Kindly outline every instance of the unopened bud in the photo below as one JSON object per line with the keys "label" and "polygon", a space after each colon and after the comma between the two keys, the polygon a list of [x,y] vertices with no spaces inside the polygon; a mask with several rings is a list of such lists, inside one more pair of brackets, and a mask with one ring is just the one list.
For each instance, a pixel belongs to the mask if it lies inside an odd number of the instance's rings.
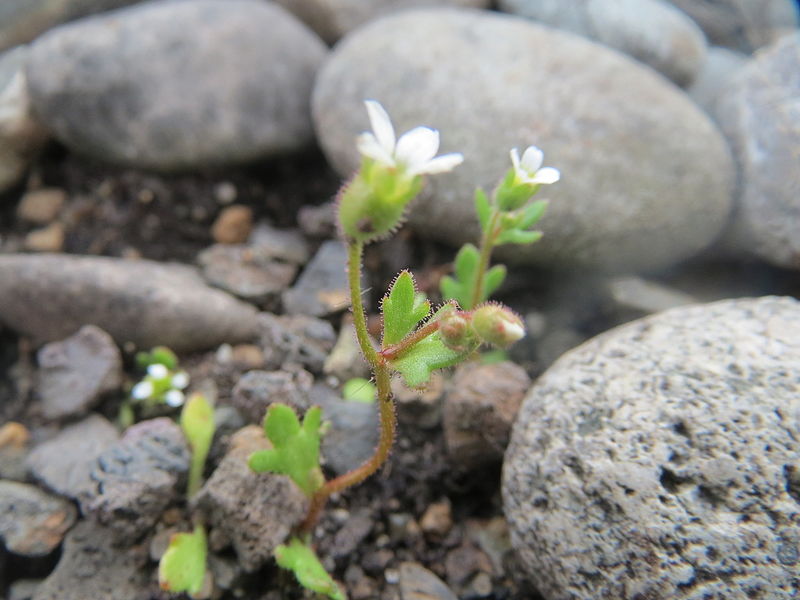
{"label": "unopened bud", "polygon": [[501,348],[505,348],[524,337],[525,331],[523,323],[519,316],[505,306],[498,304],[486,304],[473,311],[472,326],[483,341]]}
{"label": "unopened bud", "polygon": [[449,348],[458,352],[467,352],[475,349],[479,344],[479,340],[469,321],[465,316],[454,309],[445,311],[439,318],[439,328],[440,336],[444,344]]}

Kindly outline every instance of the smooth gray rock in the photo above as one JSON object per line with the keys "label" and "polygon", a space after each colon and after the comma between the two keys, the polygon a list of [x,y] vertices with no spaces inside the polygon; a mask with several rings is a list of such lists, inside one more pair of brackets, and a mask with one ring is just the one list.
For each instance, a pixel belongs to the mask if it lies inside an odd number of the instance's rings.
{"label": "smooth gray rock", "polygon": [[347,249],[341,241],[330,240],[323,243],[301,274],[294,286],[283,294],[284,308],[288,314],[301,314],[319,317],[342,311],[350,305],[349,287],[347,277]]}
{"label": "smooth gray rock", "polygon": [[81,421],[65,428],[54,437],[36,446],[27,457],[26,464],[34,478],[56,493],[77,500],[92,484],[91,473],[99,456],[120,438],[117,429],[105,418],[96,414],[92,414]]}
{"label": "smooth gray rock", "polygon": [[747,63],[748,57],[743,53],[717,46],[708,47],[705,62],[691,85],[687,90],[688,95],[713,118],[716,102],[721,93],[739,70]]}
{"label": "smooth gray rock", "polygon": [[478,8],[488,8],[490,0],[372,0],[368,2],[361,0],[276,0],[276,2],[292,12],[328,42],[333,43],[350,31],[381,16],[404,9],[425,6],[448,6]]}
{"label": "smooth gray rock", "polygon": [[756,57],[744,67],[721,93],[716,105],[715,114],[734,151],[740,174],[739,204],[732,227],[732,236],[737,239],[741,249],[753,252],[774,265],[800,270],[800,168],[800,31],[757,53]]}
{"label": "smooth gray rock", "polygon": [[800,302],[794,298],[763,297],[676,308],[606,332],[564,355],[536,382],[524,400],[505,459],[503,478],[504,510],[521,564],[545,597],[556,599],[633,598],[714,599],[751,597],[756,589],[761,597],[776,600],[796,598],[797,550],[800,540],[800,396]]}
{"label": "smooth gray rock", "polygon": [[91,474],[92,484],[81,496],[80,501],[82,513],[112,531],[120,542],[129,543],[142,537],[155,525],[164,509],[182,493],[189,467],[190,453],[181,428],[168,418],[163,417],[140,422],[127,429],[122,439],[102,453],[97,459]]}
{"label": "smooth gray rock", "polygon": [[66,537],[61,558],[56,568],[37,588],[33,600],[81,600],[107,598],[117,600],[139,600],[150,597],[148,587],[150,570],[146,568],[147,562],[146,546],[142,545],[121,549],[112,544],[113,537],[108,530],[90,521],[80,521]]}
{"label": "smooth gray rock", "polygon": [[211,527],[220,529],[225,536],[231,540],[242,568],[248,572],[254,571],[272,558],[275,547],[284,541],[294,526],[298,524],[305,514],[307,501],[301,491],[287,476],[268,473],[253,473],[246,462],[253,452],[271,447],[260,426],[250,425],[238,432],[232,437],[229,451],[195,497],[193,503],[205,516]]}
{"label": "smooth gray rock", "polygon": [[462,151],[466,161],[451,173],[429,178],[422,198],[411,208],[410,223],[422,234],[456,244],[479,239],[472,201],[476,185],[491,190],[510,165],[509,148],[535,144],[545,151],[545,164],[561,169],[562,181],[539,193],[552,201],[541,224],[545,239],[532,246],[513,246],[507,259],[559,268],[586,268],[622,271],[663,267],[692,255],[708,245],[722,228],[730,212],[733,171],[727,145],[711,121],[682,93],[657,74],[620,54],[576,36],[509,16],[477,11],[433,9],[407,11],[378,20],[343,39],[319,73],[312,103],[318,135],[326,155],[340,173],[349,175],[359,164],[354,137],[369,126],[362,99],[373,98],[383,102],[400,133],[423,123],[441,130],[443,152]]}
{"label": "smooth gray rock", "polygon": [[629,55],[657,70],[681,86],[686,86],[694,79],[705,59],[706,47],[705,36],[697,24],[683,12],[663,0],[583,0],[568,2],[557,0],[500,0],[501,10],[572,32],[596,41]]}
{"label": "smooth gray rock", "polygon": [[324,43],[280,6],[256,0],[172,0],[149,2],[64,25],[45,34],[32,45],[27,69],[34,108],[57,138],[73,150],[103,160],[131,166],[167,171],[246,162],[296,151],[313,142],[309,102],[314,75],[325,54]]}
{"label": "smooth gray rock", "polygon": [[108,332],[119,345],[131,342],[144,349],[164,344],[177,352],[205,349],[225,342],[236,343],[255,337],[257,314],[254,308],[206,285],[194,270],[183,266],[162,264],[150,261],[54,254],[31,255],[7,254],[0,257],[0,321],[22,334],[32,337],[36,344],[61,339],[72,334],[85,324],[93,324]]}
{"label": "smooth gray rock", "polygon": [[798,26],[798,9],[794,0],[714,0],[710,1],[684,0],[668,0],[673,4],[685,12],[696,21],[705,32],[712,43],[748,53],[775,40],[783,34]]}
{"label": "smooth gray rock", "polygon": [[336,339],[336,334],[331,324],[324,320],[302,314],[277,316],[269,313],[260,313],[258,320],[259,345],[263,350],[266,367],[271,369],[290,368],[299,365],[314,373],[320,373],[328,354],[334,346]]}
{"label": "smooth gray rock", "polygon": [[69,338],[44,345],[37,353],[38,369],[36,379],[35,390],[39,398],[42,414],[47,419],[58,419],[83,415],[96,405],[104,394],[119,389],[122,384],[122,360],[120,350],[108,334],[94,325],[85,325]]}
{"label": "smooth gray rock", "polygon": [[61,542],[65,533],[72,527],[77,515],[76,509],[70,502],[47,493],[32,485],[4,480],[0,480],[0,537],[8,551],[21,556],[36,557],[49,555]]}

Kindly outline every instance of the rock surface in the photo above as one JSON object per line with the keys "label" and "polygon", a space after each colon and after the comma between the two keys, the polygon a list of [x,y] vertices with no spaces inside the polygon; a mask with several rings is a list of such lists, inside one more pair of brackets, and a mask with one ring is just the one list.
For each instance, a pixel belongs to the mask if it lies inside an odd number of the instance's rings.
{"label": "rock surface", "polygon": [[622,271],[665,266],[696,253],[712,241],[724,225],[730,210],[733,172],[727,144],[708,118],[683,94],[652,71],[619,54],[578,37],[506,15],[464,10],[410,10],[378,20],[350,35],[338,45],[318,76],[312,101],[319,139],[327,157],[342,175],[349,175],[358,163],[354,137],[369,126],[362,99],[373,98],[383,102],[400,133],[423,123],[441,130],[443,152],[462,151],[466,162],[451,173],[430,178],[422,199],[413,206],[409,221],[421,233],[456,244],[477,239],[477,222],[471,202],[476,185],[491,190],[510,165],[509,149],[534,144],[544,149],[545,163],[561,169],[562,181],[546,191],[552,202],[541,224],[545,239],[533,246],[512,248],[508,259],[560,268],[581,267]]}
{"label": "rock surface", "polygon": [[62,499],[44,492],[38,488],[28,484],[2,480],[0,484],[0,537],[9,551],[22,556],[36,557],[48,555],[61,543],[64,535],[75,522],[77,512],[72,504]]}
{"label": "rock surface", "polygon": [[580,0],[576,2],[563,2],[559,0],[501,0],[500,7],[506,12],[533,19],[542,23],[566,30],[596,41],[629,55],[657,70],[681,86],[689,84],[696,76],[705,58],[706,46],[705,36],[697,24],[683,12],[666,2],[659,0]]}
{"label": "rock surface", "polygon": [[48,32],[33,43],[27,68],[34,108],[57,138],[73,150],[106,161],[164,171],[245,162],[298,150],[312,142],[309,100],[314,75],[325,54],[324,44],[290,14],[272,3],[249,0],[178,0],[170,2],[150,2],[71,23]]}
{"label": "rock surface", "polygon": [[716,102],[721,93],[741,67],[747,63],[748,56],[742,53],[722,47],[713,46],[708,49],[705,62],[687,91],[691,98],[711,116],[714,117]]}
{"label": "rock surface", "polygon": [[273,371],[251,370],[244,374],[236,383],[233,389],[231,403],[246,418],[249,423],[261,424],[268,408],[274,402],[284,403],[299,411],[305,411],[309,406],[309,393],[313,384],[313,376],[304,370],[292,371]]}
{"label": "rock surface", "polygon": [[751,251],[775,265],[800,270],[800,237],[797,232],[800,221],[800,171],[797,167],[800,154],[800,33],[796,33],[761,51],[744,67],[721,93],[716,105],[715,114],[733,149],[740,173],[739,207],[731,230],[743,249]]}
{"label": "rock surface", "polygon": [[329,322],[303,314],[278,316],[268,313],[260,313],[258,320],[259,344],[263,351],[266,364],[269,368],[290,367],[299,365],[315,373],[321,373],[324,363],[336,340],[336,333]]}
{"label": "rock surface", "polygon": [[797,551],[800,540],[800,470],[796,464],[800,446],[800,398],[797,393],[800,352],[800,302],[792,298],[763,297],[676,308],[604,333],[563,356],[537,381],[523,402],[506,456],[503,481],[504,506],[514,544],[526,572],[547,598],[745,598],[755,593],[776,600],[796,597]]}
{"label": "rock surface", "polygon": [[436,575],[418,563],[408,562],[402,562],[399,569],[399,592],[401,600],[457,600],[457,596]]}
{"label": "rock surface", "polygon": [[49,489],[61,495],[77,500],[92,483],[91,473],[99,456],[120,438],[117,429],[105,418],[96,414],[92,414],[81,421],[65,428],[54,437],[36,446],[27,457],[26,463],[32,475]]}
{"label": "rock surface", "polygon": [[35,390],[38,395],[43,416],[47,419],[58,419],[83,415],[95,405],[105,393],[119,389],[122,383],[122,359],[119,349],[108,334],[94,325],[86,325],[73,335],[61,341],[48,343],[36,353],[39,366]]}
{"label": "rock surface", "polygon": [[94,324],[109,333],[119,345],[132,342],[144,350],[160,344],[179,352],[203,349],[225,342],[244,341],[254,336],[257,321],[255,309],[220,291],[207,287],[192,269],[142,260],[134,261],[101,257],[58,255],[25,255],[7,254],[0,257],[0,321],[39,343],[65,338],[86,324]]}
{"label": "rock surface", "polygon": [[350,305],[346,266],[347,262],[347,251],[344,244],[337,240],[330,240],[323,243],[301,274],[294,286],[283,294],[284,307],[287,313],[309,315],[319,317],[342,311]]}
{"label": "rock surface", "polygon": [[194,499],[197,508],[205,514],[208,522],[212,527],[220,529],[232,542],[242,568],[251,573],[271,559],[275,547],[284,541],[292,529],[305,515],[306,499],[297,486],[286,476],[267,473],[257,474],[250,470],[247,461],[251,453],[271,447],[260,426],[251,425],[237,432],[231,440],[231,448]]}

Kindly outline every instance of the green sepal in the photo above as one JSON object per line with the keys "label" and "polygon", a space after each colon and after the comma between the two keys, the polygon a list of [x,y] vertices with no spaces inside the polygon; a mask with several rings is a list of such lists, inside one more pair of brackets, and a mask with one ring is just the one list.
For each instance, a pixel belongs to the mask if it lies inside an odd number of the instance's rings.
{"label": "green sepal", "polygon": [[183,407],[180,418],[180,425],[191,449],[191,458],[187,494],[190,498],[199,490],[206,459],[210,449],[215,430],[213,405],[201,394],[193,393]]}
{"label": "green sepal", "polygon": [[383,299],[381,306],[383,317],[383,335],[382,346],[387,347],[397,343],[414,330],[419,323],[430,314],[430,302],[426,300],[424,295],[416,291],[414,279],[411,273],[404,270],[396,278],[389,292]]}
{"label": "green sepal", "polygon": [[491,206],[488,197],[482,188],[477,188],[475,192],[475,209],[481,228],[481,230],[485,232],[491,215]]}
{"label": "green sepal", "polygon": [[272,449],[258,451],[251,454],[248,461],[250,468],[256,472],[271,472],[288,475],[308,498],[325,483],[319,463],[320,430],[322,411],[317,405],[307,411],[301,425],[294,410],[285,404],[273,403],[269,408],[264,420],[264,429],[267,437],[273,445]]}
{"label": "green sepal", "polygon": [[311,547],[296,537],[292,537],[288,545],[282,544],[275,549],[275,555],[277,563],[280,567],[292,571],[300,584],[310,590],[327,596],[333,600],[347,600],[346,594],[327,572]]}
{"label": "green sepal", "polygon": [[345,383],[342,389],[342,397],[346,401],[365,403],[374,403],[377,398],[377,388],[372,382],[364,378],[352,378]]}
{"label": "green sepal", "polygon": [[175,593],[186,592],[192,596],[196,595],[202,590],[206,571],[207,549],[206,533],[204,527],[198,524],[195,528],[193,533],[179,533],[172,535],[168,548],[160,560],[158,572],[159,586],[164,590]]}
{"label": "green sepal", "polygon": [[540,231],[525,231],[518,229],[510,229],[499,235],[497,239],[497,244],[511,243],[525,245],[531,244],[541,239],[543,233]]}
{"label": "green sepal", "polygon": [[428,382],[433,371],[455,365],[466,359],[477,347],[468,349],[464,351],[456,351],[449,348],[445,345],[438,332],[424,338],[412,346],[398,358],[390,361],[390,366],[401,374],[407,386],[413,388],[418,387]]}

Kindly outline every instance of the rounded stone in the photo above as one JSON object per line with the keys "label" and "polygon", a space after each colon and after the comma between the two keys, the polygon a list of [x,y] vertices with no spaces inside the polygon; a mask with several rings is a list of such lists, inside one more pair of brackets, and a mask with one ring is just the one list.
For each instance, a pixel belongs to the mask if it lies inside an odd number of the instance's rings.
{"label": "rounded stone", "polygon": [[544,149],[547,164],[560,168],[562,180],[539,194],[553,199],[543,220],[544,240],[532,246],[514,246],[509,254],[512,260],[561,268],[644,269],[670,265],[699,251],[714,240],[729,215],[733,172],[729,151],[715,126],[688,98],[665,79],[623,55],[582,38],[506,15],[455,9],[419,9],[382,18],[342,39],[320,72],[314,89],[313,110],[319,140],[330,162],[345,176],[359,166],[354,137],[370,127],[362,100],[376,98],[386,107],[400,133],[423,123],[441,130],[442,152],[461,151],[466,162],[448,174],[430,177],[422,199],[413,206],[409,221],[421,233],[457,245],[477,239],[478,228],[472,200],[476,185],[491,190],[510,165],[509,149],[534,144]]}
{"label": "rounded stone", "polygon": [[88,18],[53,29],[32,44],[27,68],[33,104],[38,114],[58,139],[75,151],[115,163],[164,171],[246,162],[298,150],[313,142],[309,103],[313,79],[326,51],[320,39],[279,6],[255,0],[177,0],[168,2],[149,2]]}
{"label": "rounded stone", "polygon": [[740,172],[739,205],[731,228],[743,249],[752,251],[769,262],[781,267],[800,269],[800,168],[800,39],[800,32],[782,38],[778,43],[759,52],[756,57],[743,67],[718,97],[715,107],[715,114],[733,149]]}
{"label": "rounded stone", "polygon": [[564,2],[560,0],[500,0],[500,7],[507,12],[535,20],[597,41],[631,56],[657,70],[681,86],[689,84],[695,77],[704,62],[706,50],[705,36],[697,24],[687,15],[670,4],[659,0],[581,0],[577,2]]}
{"label": "rounded stone", "polygon": [[777,600],[796,597],[797,570],[785,564],[787,549],[800,541],[800,369],[800,302],[793,298],[763,297],[676,308],[606,332],[564,355],[536,382],[524,400],[505,459],[503,478],[504,509],[521,563],[545,597],[555,599],[631,598],[710,599],[761,597]]}

